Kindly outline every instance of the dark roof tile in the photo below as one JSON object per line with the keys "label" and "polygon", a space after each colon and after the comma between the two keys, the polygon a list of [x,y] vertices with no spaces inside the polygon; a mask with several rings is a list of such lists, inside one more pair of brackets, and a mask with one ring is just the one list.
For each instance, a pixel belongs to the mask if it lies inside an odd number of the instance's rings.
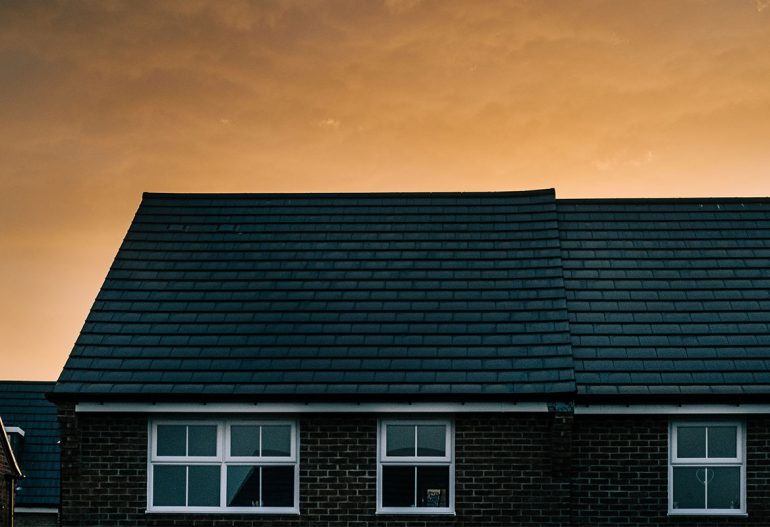
{"label": "dark roof tile", "polygon": [[556,207],[553,190],[518,193],[271,195],[184,195],[146,194],[55,389],[57,393],[122,394],[251,394],[256,395],[480,393],[572,393],[574,389]]}

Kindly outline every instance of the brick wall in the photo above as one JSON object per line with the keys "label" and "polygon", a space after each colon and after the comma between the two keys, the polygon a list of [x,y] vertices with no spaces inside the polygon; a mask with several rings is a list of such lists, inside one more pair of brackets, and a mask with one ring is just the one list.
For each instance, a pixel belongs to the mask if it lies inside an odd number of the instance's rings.
{"label": "brick wall", "polygon": [[57,527],[58,523],[58,514],[38,513],[20,513],[16,512],[14,527]]}
{"label": "brick wall", "polygon": [[684,527],[719,526],[770,526],[770,417],[750,416],[746,418],[747,446],[747,502],[748,518],[708,517],[668,517],[667,487],[668,469],[668,418],[660,416],[615,417],[611,416],[576,416],[574,422],[572,457],[572,507],[573,525],[581,527],[602,525],[643,526],[657,526],[674,525]]}
{"label": "brick wall", "polygon": [[456,516],[419,516],[375,515],[376,477],[376,418],[370,415],[304,415],[300,417],[300,515],[226,515],[146,514],[147,416],[125,414],[74,414],[70,405],[59,408],[62,425],[62,523],[63,527],[86,526],[223,526],[233,527],[258,525],[283,526],[440,526],[568,526],[569,485],[563,465],[554,463],[554,451],[564,449],[563,424],[556,423],[554,414],[501,415],[459,415],[455,417],[456,441]]}
{"label": "brick wall", "polygon": [[10,472],[9,464],[2,443],[0,443],[0,527],[6,527],[9,522],[9,516],[8,489],[13,483],[9,476]]}

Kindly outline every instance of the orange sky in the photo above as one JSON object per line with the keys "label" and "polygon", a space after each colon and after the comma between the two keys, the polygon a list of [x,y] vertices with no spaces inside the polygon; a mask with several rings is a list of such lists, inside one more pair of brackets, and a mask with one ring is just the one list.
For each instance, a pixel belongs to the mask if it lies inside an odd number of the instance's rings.
{"label": "orange sky", "polygon": [[556,186],[558,197],[667,196],[770,196],[770,0],[680,1],[457,1],[383,0],[253,2],[208,0],[148,2],[118,0],[39,2],[2,0],[0,12],[0,379],[56,379],[144,191],[230,192],[518,190]]}

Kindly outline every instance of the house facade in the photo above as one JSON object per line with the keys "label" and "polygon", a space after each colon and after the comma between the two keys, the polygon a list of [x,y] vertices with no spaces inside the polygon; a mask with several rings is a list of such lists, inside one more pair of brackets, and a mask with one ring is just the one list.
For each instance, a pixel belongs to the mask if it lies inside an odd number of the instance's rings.
{"label": "house facade", "polygon": [[556,200],[553,190],[505,193],[226,195],[146,194],[53,392],[61,427],[61,521],[64,526],[127,525],[459,525],[770,525],[770,400],[770,294],[770,201],[761,199],[655,200]]}
{"label": "house facade", "polygon": [[14,452],[1,417],[0,419],[0,527],[12,527],[14,515],[16,482],[23,477],[22,473],[15,458]]}

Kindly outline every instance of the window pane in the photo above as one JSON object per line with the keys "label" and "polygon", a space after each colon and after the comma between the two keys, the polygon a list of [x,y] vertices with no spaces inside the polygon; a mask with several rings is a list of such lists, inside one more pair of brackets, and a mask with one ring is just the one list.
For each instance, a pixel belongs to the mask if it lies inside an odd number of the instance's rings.
{"label": "window pane", "polygon": [[387,425],[387,435],[386,439],[387,451],[387,456],[415,456],[415,440],[414,436],[415,430],[415,425]]}
{"label": "window pane", "polygon": [[157,425],[157,450],[156,455],[161,456],[186,456],[186,451],[185,447],[186,443],[186,425]]}
{"label": "window pane", "polygon": [[446,429],[445,425],[418,425],[417,430],[417,455],[429,457],[441,457],[445,456]]}
{"label": "window pane", "polygon": [[275,457],[287,457],[291,455],[291,426],[287,425],[266,425],[262,427],[262,456]]}
{"label": "window pane", "polygon": [[708,457],[713,458],[733,458],[737,457],[737,428],[734,426],[720,426],[716,427],[708,427]]}
{"label": "window pane", "polygon": [[705,508],[705,485],[706,469],[703,467],[675,467],[673,470],[673,509],[701,509]]}
{"label": "window pane", "polygon": [[227,506],[234,507],[259,507],[259,468],[254,466],[227,466]]}
{"label": "window pane", "polygon": [[212,457],[217,455],[217,425],[194,425],[188,427],[188,456],[210,456]]}
{"label": "window pane", "polygon": [[411,466],[382,466],[382,507],[415,507],[415,467]]}
{"label": "window pane", "polygon": [[153,467],[153,506],[185,506],[186,467],[175,465],[157,465]]}
{"label": "window pane", "polygon": [[259,426],[255,425],[233,425],[231,428],[231,456],[244,456],[248,457],[259,456]]}
{"label": "window pane", "polygon": [[290,507],[294,506],[294,466],[261,466],[262,474],[262,498],[264,507]]}
{"label": "window pane", "polygon": [[679,458],[706,458],[706,431],[705,427],[678,426],[677,431],[677,453]]}
{"label": "window pane", "polygon": [[448,507],[449,493],[449,467],[445,466],[438,467],[426,466],[421,466],[417,468],[417,493],[418,507]]}
{"label": "window pane", "polygon": [[188,506],[211,506],[218,507],[220,504],[220,466],[194,466],[188,466]]}
{"label": "window pane", "polygon": [[741,506],[740,496],[741,492],[740,467],[714,467],[708,469],[708,505],[709,509],[739,509]]}

